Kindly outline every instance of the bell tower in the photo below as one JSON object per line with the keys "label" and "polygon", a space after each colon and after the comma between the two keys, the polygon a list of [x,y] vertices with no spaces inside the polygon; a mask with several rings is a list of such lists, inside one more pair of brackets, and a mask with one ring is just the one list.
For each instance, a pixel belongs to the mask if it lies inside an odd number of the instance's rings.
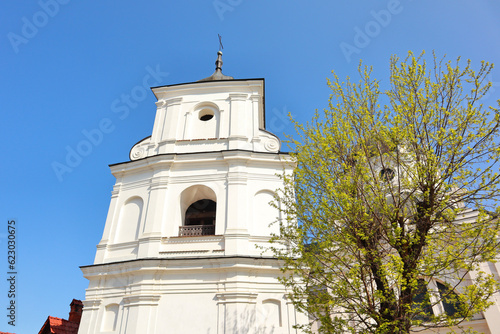
{"label": "bell tower", "polygon": [[130,161],[110,165],[111,171],[116,178],[102,239],[98,245],[94,264],[81,267],[84,275],[89,281],[79,334],[108,333],[297,333],[291,326],[308,321],[292,307],[278,278],[281,274],[278,260],[263,250],[273,233],[280,233],[276,221],[281,218],[279,210],[270,205],[276,190],[284,185],[276,174],[291,173],[293,166],[287,153],[280,153],[280,140],[265,129],[264,79],[236,79],[222,74],[222,52],[218,51],[215,71],[211,76],[196,82],[155,87],[151,88],[158,100],[152,135],[136,143],[130,151]]}

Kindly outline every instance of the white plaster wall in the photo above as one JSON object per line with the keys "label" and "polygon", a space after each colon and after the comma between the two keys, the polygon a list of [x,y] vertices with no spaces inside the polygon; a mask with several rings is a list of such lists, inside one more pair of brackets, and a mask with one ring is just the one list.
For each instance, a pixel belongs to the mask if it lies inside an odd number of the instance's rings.
{"label": "white plaster wall", "polygon": [[[204,259],[146,260],[99,265],[83,268],[84,275],[91,283],[86,292],[85,310],[79,334],[102,333],[124,334],[165,333],[290,333],[291,328],[298,320],[305,321],[292,309],[286,297],[286,291],[277,279],[281,274],[277,260],[270,259],[232,258]],[[110,305],[117,306],[116,327],[113,332],[106,323],[114,323],[114,319],[108,319],[111,313],[105,308]]]}
{"label": "white plaster wall", "polygon": [[268,189],[263,189],[257,191],[253,197],[253,208],[252,212],[253,218],[251,228],[252,235],[261,236],[268,236],[271,234],[279,234],[279,224],[280,214],[279,210],[271,205],[270,203],[274,203],[274,198],[275,192]]}
{"label": "white plaster wall", "polygon": [[[217,203],[215,235],[224,236],[215,244],[208,239],[204,248],[202,238],[192,242],[193,251],[208,251],[215,256],[222,254],[261,255],[262,249],[256,248],[255,244],[266,247],[270,234],[279,232],[277,224],[272,224],[280,214],[278,210],[270,206],[269,202],[273,200],[274,190],[282,187],[282,181],[277,175],[286,168],[290,171],[288,156],[236,151],[229,154],[222,152],[215,152],[168,156],[160,156],[113,166],[112,170],[117,179],[113,194],[103,237],[98,247],[95,263],[112,262],[134,259],[144,257],[159,257],[175,255],[175,250],[186,252],[189,243],[172,243],[167,238],[178,238],[179,228],[183,224],[185,210],[191,203],[183,203],[182,194],[194,187],[210,189],[213,195],[208,196]],[[200,253],[192,252],[189,256],[196,256]]]}
{"label": "white plaster wall", "polygon": [[214,293],[193,292],[195,293],[172,293],[163,295],[159,304],[159,312],[161,315],[161,321],[158,322],[158,333],[209,333],[213,334],[217,333],[217,314],[218,310],[214,298]]}

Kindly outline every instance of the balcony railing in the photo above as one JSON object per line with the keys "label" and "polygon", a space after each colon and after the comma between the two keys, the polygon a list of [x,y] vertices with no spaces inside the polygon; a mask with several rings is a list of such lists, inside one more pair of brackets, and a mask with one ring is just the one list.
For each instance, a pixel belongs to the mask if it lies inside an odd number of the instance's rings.
{"label": "balcony railing", "polygon": [[186,226],[180,226],[179,229],[179,236],[197,236],[214,235],[215,233],[215,225],[190,225]]}

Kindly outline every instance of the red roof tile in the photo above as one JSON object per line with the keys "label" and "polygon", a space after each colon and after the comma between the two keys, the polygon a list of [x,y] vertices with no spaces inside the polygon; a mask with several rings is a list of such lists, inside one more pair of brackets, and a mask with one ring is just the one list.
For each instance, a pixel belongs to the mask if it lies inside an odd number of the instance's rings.
{"label": "red roof tile", "polygon": [[39,334],[45,333],[60,334],[77,334],[79,326],[78,323],[71,322],[67,320],[55,317],[49,316],[47,320],[39,332]]}

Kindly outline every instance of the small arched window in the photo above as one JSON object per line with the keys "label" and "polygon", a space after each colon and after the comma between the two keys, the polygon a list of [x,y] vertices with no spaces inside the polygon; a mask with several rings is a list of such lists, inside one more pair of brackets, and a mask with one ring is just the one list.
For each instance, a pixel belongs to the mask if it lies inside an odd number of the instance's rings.
{"label": "small arched window", "polygon": [[444,314],[449,317],[460,317],[461,304],[458,295],[448,286],[434,279],[427,283],[424,279],[418,279],[418,290],[413,300],[415,309],[419,308],[419,312],[414,318],[419,320],[428,321],[434,316],[439,316]]}
{"label": "small arched window", "polygon": [[184,226],[181,227],[180,232],[180,236],[215,235],[216,204],[217,203],[209,199],[201,199],[191,204],[187,209],[185,213]]}
{"label": "small arched window", "polygon": [[417,313],[414,318],[418,320],[429,321],[434,314],[430,300],[430,298],[427,286],[427,282],[423,279],[418,279],[418,287],[416,293],[414,297],[412,306]]}
{"label": "small arched window", "polygon": [[384,168],[380,170],[380,177],[382,181],[388,182],[393,180],[395,176],[395,172],[393,169],[389,168]]}
{"label": "small arched window", "polygon": [[456,316],[459,312],[460,309],[459,298],[457,294],[447,286],[439,282],[436,282],[444,313],[451,317]]}

